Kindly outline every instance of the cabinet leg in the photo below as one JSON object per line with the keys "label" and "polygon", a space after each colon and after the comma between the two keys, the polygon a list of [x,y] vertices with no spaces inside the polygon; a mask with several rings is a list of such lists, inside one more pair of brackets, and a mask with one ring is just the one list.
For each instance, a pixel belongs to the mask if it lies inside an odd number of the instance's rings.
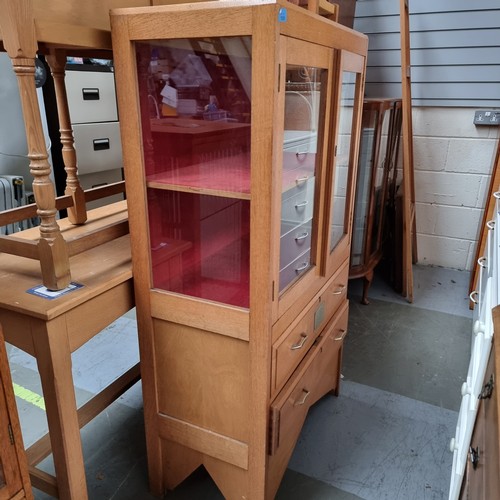
{"label": "cabinet leg", "polygon": [[374,273],[371,269],[363,278],[363,292],[361,302],[362,304],[367,305],[369,304],[368,296],[368,292],[372,282]]}

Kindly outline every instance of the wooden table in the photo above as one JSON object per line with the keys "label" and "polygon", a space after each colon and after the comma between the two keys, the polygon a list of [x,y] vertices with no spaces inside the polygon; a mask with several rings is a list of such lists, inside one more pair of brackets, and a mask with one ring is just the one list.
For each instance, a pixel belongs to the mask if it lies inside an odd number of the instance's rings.
{"label": "wooden table", "polygon": [[[36,358],[41,379],[47,414],[49,433],[27,449],[32,485],[56,497],[71,499],[87,498],[85,473],[79,429],[105,408],[140,378],[139,365],[136,365],[79,409],[77,409],[71,369],[71,354],[111,323],[134,306],[134,301],[129,240],[128,234],[71,257],[72,281],[84,286],[52,300],[27,293],[29,289],[42,283],[38,261],[0,253],[0,319],[6,340]],[[92,231],[127,218],[126,201],[90,211],[88,221],[84,226],[74,226],[64,219],[59,221],[62,233],[66,241],[76,237],[80,231]],[[34,466],[50,454],[52,449],[56,478],[38,469]],[[15,234],[19,237],[36,240],[39,236],[38,228]]]}

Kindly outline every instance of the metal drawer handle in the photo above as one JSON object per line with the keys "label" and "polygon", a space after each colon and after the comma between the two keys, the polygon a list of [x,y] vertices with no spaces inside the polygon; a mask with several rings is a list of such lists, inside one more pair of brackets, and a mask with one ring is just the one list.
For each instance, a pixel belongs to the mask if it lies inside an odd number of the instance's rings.
{"label": "metal drawer handle", "polygon": [[99,88],[82,88],[82,94],[83,100],[99,100],[100,98]]}
{"label": "metal drawer handle", "polygon": [[487,259],[484,255],[477,260],[478,265],[483,268],[487,267],[486,266]]}
{"label": "metal drawer handle", "polygon": [[484,386],[478,398],[481,399],[490,399],[492,395],[494,387],[494,379],[493,374],[491,374],[490,379]]}
{"label": "metal drawer handle", "polygon": [[309,264],[310,263],[304,262],[301,266],[295,269],[296,272],[299,273],[304,270],[308,268]]}
{"label": "metal drawer handle", "polygon": [[486,225],[489,229],[494,230],[495,226],[495,221],[493,220],[491,220],[487,222]]}
{"label": "metal drawer handle", "polygon": [[480,455],[479,451],[479,447],[473,448],[471,445],[470,448],[470,459],[474,470],[476,470],[479,463],[479,455]]}
{"label": "metal drawer handle", "polygon": [[295,204],[295,208],[298,209],[298,208],[302,208],[308,205],[309,202],[306,199],[305,201]]}
{"label": "metal drawer handle", "polygon": [[346,288],[346,285],[341,285],[339,289],[331,292],[334,295],[339,295],[343,293]]}
{"label": "metal drawer handle", "polygon": [[303,347],[308,337],[308,335],[304,333],[301,334],[301,339],[298,343],[294,344],[289,348],[292,350],[297,350]]}
{"label": "metal drawer handle", "polygon": [[496,191],[498,192],[494,192],[493,195],[496,199],[500,199],[500,191]]}
{"label": "metal drawer handle", "polygon": [[305,404],[306,401],[310,393],[311,392],[305,389],[302,389],[302,394],[303,394],[302,398],[294,403],[294,406],[299,406]]}
{"label": "metal drawer handle", "polygon": [[307,232],[305,232],[300,235],[296,237],[295,236],[295,241],[300,241],[306,239],[309,235],[309,233]]}
{"label": "metal drawer handle", "polygon": [[309,176],[305,175],[307,176],[300,177],[295,180],[296,184],[299,185],[305,183],[309,178]]}
{"label": "metal drawer handle", "polygon": [[110,142],[109,138],[104,138],[100,139],[94,139],[93,142],[93,147],[94,151],[107,150],[111,149],[110,148]]}
{"label": "metal drawer handle", "polygon": [[300,151],[296,152],[296,157],[298,158],[300,156],[307,156],[308,152],[309,151]]}
{"label": "metal drawer handle", "polygon": [[340,329],[339,332],[340,332],[340,336],[334,338],[335,341],[339,341],[343,340],[347,331],[346,329]]}
{"label": "metal drawer handle", "polygon": [[477,301],[475,297],[477,297],[479,293],[478,291],[474,291],[470,293],[469,297],[471,301],[475,304],[478,304],[478,299]]}

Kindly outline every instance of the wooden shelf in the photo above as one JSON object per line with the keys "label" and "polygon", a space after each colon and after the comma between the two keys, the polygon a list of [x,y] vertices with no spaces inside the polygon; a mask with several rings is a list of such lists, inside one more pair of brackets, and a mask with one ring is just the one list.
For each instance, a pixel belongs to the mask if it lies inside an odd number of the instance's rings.
{"label": "wooden shelf", "polygon": [[227,157],[156,174],[148,175],[146,184],[148,188],[153,188],[231,198],[250,200],[250,154]]}

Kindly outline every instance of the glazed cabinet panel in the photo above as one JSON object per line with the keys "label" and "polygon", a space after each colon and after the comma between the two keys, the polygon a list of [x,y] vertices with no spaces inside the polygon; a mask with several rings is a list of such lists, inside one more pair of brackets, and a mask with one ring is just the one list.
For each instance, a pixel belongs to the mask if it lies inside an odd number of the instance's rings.
{"label": "glazed cabinet panel", "polygon": [[141,362],[150,487],[158,496],[180,483],[202,464],[227,499],[271,499],[275,496],[309,407],[330,391],[338,396],[343,339],[347,332],[347,288],[353,182],[355,175],[367,42],[366,37],[286,2],[210,2],[112,11],[111,19],[129,214]]}

